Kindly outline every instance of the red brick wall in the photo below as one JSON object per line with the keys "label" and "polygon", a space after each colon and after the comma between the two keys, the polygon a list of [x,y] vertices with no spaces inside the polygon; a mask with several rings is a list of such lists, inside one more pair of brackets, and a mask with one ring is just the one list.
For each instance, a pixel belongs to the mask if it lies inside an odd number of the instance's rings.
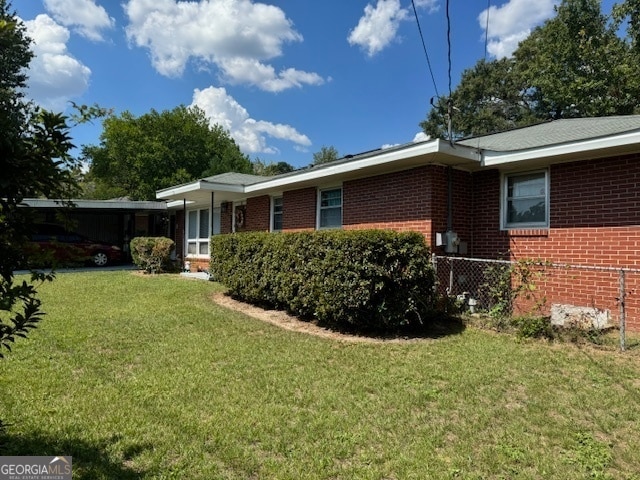
{"label": "red brick wall", "polygon": [[[554,165],[550,167],[550,229],[499,231],[500,212],[500,174],[496,171],[474,173],[474,232],[473,257],[494,258],[509,250],[511,259],[537,258],[559,264],[640,269],[640,160],[636,155]],[[547,307],[555,303],[594,307],[610,310],[615,322],[619,308],[618,272],[578,269],[554,269],[548,271],[539,286],[544,290]],[[640,299],[632,295],[626,301],[629,330],[640,330]],[[640,285],[640,274],[630,273],[627,279],[627,291],[632,292]]]}
{"label": "red brick wall", "polygon": [[176,255],[181,259],[183,259],[185,250],[184,245],[185,232],[184,229],[184,223],[185,217],[184,210],[176,210],[175,229],[175,237],[173,239],[176,245]]}
{"label": "red brick wall", "polygon": [[622,157],[569,163],[550,166],[550,229],[500,231],[500,174],[494,170],[474,174],[473,256],[495,259],[501,253],[509,251],[512,258],[543,258],[554,262],[585,265],[625,267],[640,268],[640,162],[638,157]]}
{"label": "red brick wall", "polygon": [[429,214],[431,210],[431,189],[427,167],[423,167],[415,169],[345,182],[343,186],[343,229],[352,229],[379,228],[401,231],[415,230],[422,233],[430,239],[431,233],[431,222]]}
{"label": "red brick wall", "polygon": [[283,231],[289,231],[312,230],[316,228],[316,212],[317,190],[313,187],[284,192],[283,197]]}
{"label": "red brick wall", "polygon": [[267,194],[259,197],[255,197],[247,199],[246,209],[245,230],[248,231],[270,231],[270,198]]}
{"label": "red brick wall", "polygon": [[473,190],[472,240],[468,256],[482,258],[501,258],[508,254],[509,248],[509,238],[505,233],[500,231],[500,173],[497,169],[473,173]]}
{"label": "red brick wall", "polygon": [[440,254],[444,253],[444,247],[436,247],[435,233],[448,231],[449,185],[449,175],[451,175],[452,193],[451,198],[452,230],[457,233],[459,240],[467,244],[467,256],[469,255],[473,240],[473,178],[471,173],[439,166],[430,166],[428,169],[432,184],[431,207],[430,215],[433,226],[433,234],[431,241],[435,253]]}
{"label": "red brick wall", "polygon": [[233,206],[231,202],[225,202],[221,204],[220,230],[221,234],[232,233],[233,211]]}

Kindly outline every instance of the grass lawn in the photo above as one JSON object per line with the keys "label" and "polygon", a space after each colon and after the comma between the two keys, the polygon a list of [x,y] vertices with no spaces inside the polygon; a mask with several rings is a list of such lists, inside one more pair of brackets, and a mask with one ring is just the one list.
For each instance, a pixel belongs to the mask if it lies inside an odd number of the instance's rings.
{"label": "grass lawn", "polygon": [[62,273],[54,282],[40,287],[47,316],[39,329],[0,362],[0,418],[8,425],[0,449],[0,455],[73,455],[74,479],[430,479],[640,479],[640,350],[625,353],[525,341],[468,328],[460,334],[406,343],[347,343],[284,330],[212,304],[209,296],[222,287],[212,283],[167,276],[145,277],[128,272]]}

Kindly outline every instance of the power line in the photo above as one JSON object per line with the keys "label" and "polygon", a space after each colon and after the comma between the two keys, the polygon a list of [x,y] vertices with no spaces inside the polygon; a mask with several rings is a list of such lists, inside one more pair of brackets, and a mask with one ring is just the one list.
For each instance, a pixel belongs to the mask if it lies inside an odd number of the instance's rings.
{"label": "power line", "polygon": [[485,47],[484,56],[485,64],[487,59],[488,45],[488,36],[489,20],[491,4],[491,0],[488,0],[487,3],[486,26],[485,24]]}
{"label": "power line", "polygon": [[452,77],[451,72],[452,68],[451,53],[451,23],[450,19],[449,6],[450,2],[447,0],[446,3],[446,8],[447,30],[447,36],[448,58],[448,78],[449,98],[452,94]]}
{"label": "power line", "polygon": [[417,12],[415,5],[414,0],[411,1],[419,32],[425,54],[429,70],[433,84],[436,95],[436,97],[440,97],[437,87],[431,64],[428,53],[425,41],[423,35]]}

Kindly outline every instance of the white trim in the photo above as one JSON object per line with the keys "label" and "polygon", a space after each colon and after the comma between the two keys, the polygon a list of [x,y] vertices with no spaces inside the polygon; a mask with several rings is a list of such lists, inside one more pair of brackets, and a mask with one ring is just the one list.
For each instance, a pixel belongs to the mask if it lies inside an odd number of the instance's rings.
{"label": "white trim", "polygon": [[468,165],[474,167],[479,167],[481,163],[481,156],[477,149],[461,145],[452,145],[447,141],[437,139],[429,141],[413,143],[371,152],[321,166],[304,170],[295,171],[290,174],[273,178],[265,177],[265,180],[248,185],[211,182],[205,179],[156,191],[156,198],[163,199],[171,199],[185,194],[203,191],[210,191],[247,194],[267,193],[271,190],[284,190],[306,182],[329,181],[346,174],[352,174],[368,169],[388,165],[393,165],[402,162],[399,166],[409,168],[430,163],[438,163],[456,165]]}
{"label": "white trim", "polygon": [[[502,173],[500,187],[500,226],[501,230],[536,229],[546,229],[550,227],[550,178],[549,169],[540,169],[536,170]],[[544,173],[545,189],[545,222],[521,223],[513,223],[509,224],[507,221],[508,205],[508,179],[513,177]]]}
{"label": "white trim", "polygon": [[25,198],[22,203],[27,206],[35,208],[58,208],[63,206],[63,202],[65,203],[69,202],[73,204],[75,208],[109,210],[150,210],[167,211],[167,203],[160,201],[142,201],[120,200],[83,200],[73,199],[69,200],[49,199],[43,199]]}
{"label": "white trim", "polygon": [[[189,209],[185,212],[186,218],[186,226],[184,234],[185,247],[185,253],[187,258],[209,258],[210,256],[209,245],[210,239],[213,234],[211,227],[212,219],[212,214],[215,221],[215,209],[213,209],[210,207]],[[204,210],[208,210],[207,221],[207,237],[200,237],[200,226],[201,216],[200,212]],[[196,217],[197,219],[196,224],[197,238],[189,238],[190,217],[189,217],[191,212],[196,212]],[[190,243],[195,243],[196,249],[196,253],[188,253]],[[205,254],[200,253],[200,246],[206,242],[207,246],[207,253]]]}
{"label": "white trim", "polygon": [[213,191],[217,192],[220,191],[238,193],[244,193],[244,186],[242,185],[209,182],[203,179],[201,179],[194,182],[156,191],[156,198],[163,199],[186,194],[186,193],[202,191]]}
{"label": "white trim", "polygon": [[170,201],[166,203],[168,209],[183,208],[185,204],[185,202],[187,206],[194,205],[196,202],[189,200],[173,200],[175,201]]}
{"label": "white trim", "polygon": [[[373,153],[360,159],[327,164],[321,168],[315,168],[304,171],[295,172],[289,175],[246,186],[245,193],[254,193],[264,190],[294,185],[298,183],[322,180],[325,181],[330,178],[362,170],[367,168],[390,164],[402,160],[410,160],[428,155],[445,154],[457,158],[457,164],[464,163],[471,163],[479,167],[481,159],[477,149],[461,145],[452,146],[448,141],[437,139],[431,141],[413,144],[408,147],[392,148]],[[442,162],[443,158],[433,158],[432,161]],[[430,163],[425,160],[422,164]]]}
{"label": "white trim", "polygon": [[617,135],[604,137],[544,147],[540,147],[517,151],[503,152],[486,150],[483,152],[482,167],[489,167],[515,163],[530,160],[539,160],[565,156],[575,156],[579,154],[601,150],[608,150],[606,156],[615,155],[615,148],[631,146],[637,146],[640,142],[640,132],[635,131]]}

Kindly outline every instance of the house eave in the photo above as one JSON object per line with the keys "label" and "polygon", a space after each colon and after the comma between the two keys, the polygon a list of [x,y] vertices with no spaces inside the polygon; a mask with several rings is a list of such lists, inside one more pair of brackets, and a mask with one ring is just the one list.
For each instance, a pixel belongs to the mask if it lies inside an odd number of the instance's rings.
{"label": "house eave", "polygon": [[289,189],[303,188],[307,186],[338,182],[360,177],[387,173],[390,167],[395,170],[407,169],[428,164],[440,164],[462,168],[475,169],[480,168],[480,154],[476,149],[460,145],[453,145],[446,141],[438,139],[429,141],[400,146],[361,155],[342,161],[332,162],[322,166],[294,172],[247,185],[220,183],[204,179],[157,191],[156,198],[170,201],[169,208],[178,208],[178,203],[187,200],[192,204],[204,204],[211,199],[206,195],[211,192],[215,193],[216,202],[239,200],[245,196],[262,194]]}
{"label": "house eave", "polygon": [[395,170],[407,169],[429,164],[438,164],[471,169],[477,169],[480,165],[480,155],[477,150],[466,146],[452,145],[446,141],[438,139],[427,142],[419,143],[399,149],[390,149],[374,155],[341,163],[331,163],[317,169],[312,169],[287,176],[279,177],[245,187],[246,194],[255,194],[265,191],[292,188],[302,188],[306,186],[336,182],[366,176],[388,173],[391,166]]}
{"label": "house eave", "polygon": [[166,203],[161,201],[143,201],[121,200],[95,200],[73,199],[69,200],[28,198],[23,200],[22,204],[34,208],[59,208],[64,206],[70,204],[75,208],[89,210],[136,210],[159,211],[165,211],[167,207]]}
{"label": "house eave", "polygon": [[483,168],[507,168],[511,167],[518,168],[524,165],[534,165],[558,163],[627,154],[640,151],[640,132],[634,131],[622,134],[567,143],[516,151],[503,152],[497,151],[484,151],[481,164]]}
{"label": "house eave", "polygon": [[184,197],[190,193],[199,192],[219,192],[240,193],[244,193],[244,185],[234,185],[211,182],[203,179],[201,179],[194,182],[164,189],[156,192],[156,198],[168,200],[176,200]]}

